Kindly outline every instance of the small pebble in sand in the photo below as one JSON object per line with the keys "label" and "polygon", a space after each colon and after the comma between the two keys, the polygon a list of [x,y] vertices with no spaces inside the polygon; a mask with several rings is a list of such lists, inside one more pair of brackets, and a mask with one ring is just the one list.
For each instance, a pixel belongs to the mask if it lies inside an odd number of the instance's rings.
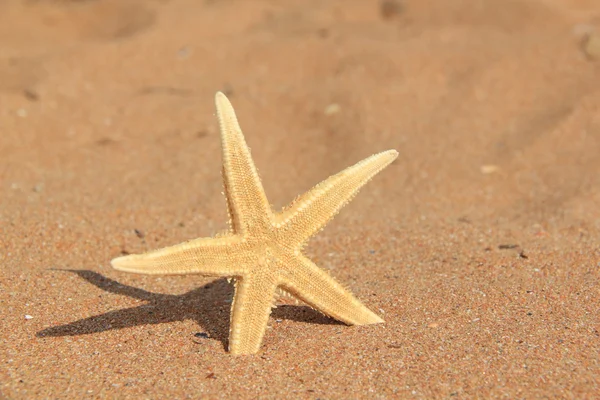
{"label": "small pebble in sand", "polygon": [[340,112],[341,111],[341,107],[340,105],[336,103],[332,103],[325,108],[324,113],[324,114],[328,116],[336,114]]}
{"label": "small pebble in sand", "polygon": [[184,46],[177,51],[177,55],[180,59],[184,59],[188,58],[191,54],[191,51],[189,47],[186,47]]}
{"label": "small pebble in sand", "polygon": [[24,316],[26,320],[29,320],[33,318],[34,317],[30,315],[26,315]]}
{"label": "small pebble in sand", "polygon": [[481,173],[484,174],[491,174],[497,172],[499,169],[499,167],[495,165],[482,165],[480,168]]}
{"label": "small pebble in sand", "polygon": [[586,38],[583,44],[583,49],[587,57],[592,60],[600,60],[600,33],[590,33]]}
{"label": "small pebble in sand", "polygon": [[403,6],[401,2],[397,0],[381,0],[380,3],[380,14],[383,19],[389,19],[393,18],[402,13],[403,9]]}
{"label": "small pebble in sand", "polygon": [[34,90],[30,89],[24,89],[23,94],[25,97],[27,99],[31,101],[35,101],[39,100],[39,96]]}

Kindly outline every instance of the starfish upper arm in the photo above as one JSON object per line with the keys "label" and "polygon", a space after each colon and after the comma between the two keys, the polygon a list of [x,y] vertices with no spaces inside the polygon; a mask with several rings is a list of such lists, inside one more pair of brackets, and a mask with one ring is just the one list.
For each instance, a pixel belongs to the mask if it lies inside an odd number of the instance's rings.
{"label": "starfish upper arm", "polygon": [[314,234],[323,228],[339,211],[345,205],[354,197],[361,187],[365,184],[375,175],[396,159],[398,152],[394,150],[389,150],[371,156],[363,160],[320,183],[294,201],[290,207],[286,209],[275,217],[276,223],[286,240],[291,243],[300,244],[305,242]]}
{"label": "starfish upper arm", "polygon": [[226,196],[232,227],[235,232],[243,234],[253,229],[267,229],[270,222],[271,209],[244,137],[231,104],[225,95],[219,92],[216,97],[217,114],[221,129],[222,150],[223,158],[223,176]]}

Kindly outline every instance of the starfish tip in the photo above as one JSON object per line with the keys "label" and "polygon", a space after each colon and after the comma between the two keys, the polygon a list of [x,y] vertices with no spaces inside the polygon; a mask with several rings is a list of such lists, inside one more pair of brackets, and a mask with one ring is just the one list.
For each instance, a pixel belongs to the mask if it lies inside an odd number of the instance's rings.
{"label": "starfish tip", "polygon": [[365,325],[369,325],[374,324],[384,323],[385,321],[380,317],[376,314],[371,312],[367,319],[364,322]]}
{"label": "starfish tip", "polygon": [[217,103],[224,100],[228,100],[226,95],[222,92],[221,91],[217,91],[215,95],[215,100]]}
{"label": "starfish tip", "polygon": [[392,150],[388,150],[387,152],[392,159],[396,159],[399,155],[399,152],[397,150],[393,149]]}
{"label": "starfish tip", "polygon": [[112,259],[110,263],[114,269],[124,271],[128,269],[126,267],[127,263],[127,256],[123,256]]}

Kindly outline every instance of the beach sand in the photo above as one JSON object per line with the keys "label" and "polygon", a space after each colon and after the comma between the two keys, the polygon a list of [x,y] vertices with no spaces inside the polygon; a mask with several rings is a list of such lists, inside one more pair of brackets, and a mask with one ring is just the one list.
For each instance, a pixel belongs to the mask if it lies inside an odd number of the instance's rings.
{"label": "beach sand", "polygon": [[[7,0],[0,2],[0,398],[307,398],[590,398],[600,393],[600,2],[596,0],[367,1],[99,0],[95,1]],[[401,156],[371,182],[306,248],[307,254],[386,320],[384,325],[346,326],[286,298],[273,312],[261,351],[255,356],[233,357],[226,352],[232,287],[226,280],[197,276],[143,276],[114,271],[110,259],[216,233],[228,227],[222,188],[220,142],[213,97],[221,89],[233,102],[271,204],[277,210],[321,180],[376,152],[396,148]]]}

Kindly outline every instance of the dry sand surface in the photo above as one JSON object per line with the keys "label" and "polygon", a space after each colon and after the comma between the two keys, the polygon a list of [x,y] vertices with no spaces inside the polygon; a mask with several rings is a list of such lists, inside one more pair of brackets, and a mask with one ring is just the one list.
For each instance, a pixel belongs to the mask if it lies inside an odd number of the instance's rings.
{"label": "dry sand surface", "polygon": [[[401,2],[356,1],[126,0],[0,0],[0,398],[345,398],[593,398],[600,390],[600,3],[596,0],[408,0]],[[225,280],[198,276],[145,276],[117,272],[108,265],[112,258],[214,234],[226,228],[226,208],[220,180],[220,143],[213,101],[216,90],[225,91],[234,105],[272,205],[278,209],[324,178],[375,152],[395,148],[401,156],[375,179],[309,245],[306,253],[385,319],[385,324],[353,327],[340,324],[307,307],[286,300],[273,312],[261,351],[256,356],[232,357],[226,351],[232,287]]]}

